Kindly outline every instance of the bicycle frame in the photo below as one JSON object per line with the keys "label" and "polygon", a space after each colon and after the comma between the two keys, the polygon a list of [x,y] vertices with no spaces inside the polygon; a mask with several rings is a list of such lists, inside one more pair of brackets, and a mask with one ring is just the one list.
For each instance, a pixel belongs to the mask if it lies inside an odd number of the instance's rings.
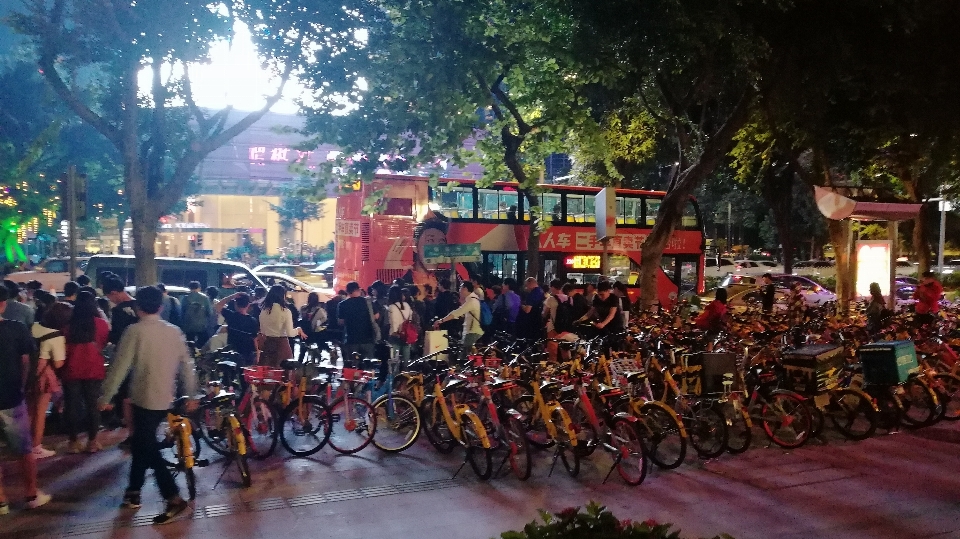
{"label": "bicycle frame", "polygon": [[[435,385],[432,396],[434,400],[434,406],[439,406],[445,422],[452,436],[461,444],[465,443],[462,427],[459,420],[454,418],[440,384]],[[457,404],[454,399],[453,410],[458,418],[465,415],[471,419],[474,423],[474,428],[484,448],[488,450],[491,446],[488,434],[479,419],[467,404]]]}

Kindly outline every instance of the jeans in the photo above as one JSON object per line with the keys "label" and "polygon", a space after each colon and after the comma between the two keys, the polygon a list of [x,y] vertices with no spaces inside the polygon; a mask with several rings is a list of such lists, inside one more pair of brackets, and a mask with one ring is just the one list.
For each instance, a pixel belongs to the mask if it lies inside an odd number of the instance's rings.
{"label": "jeans", "polygon": [[206,330],[202,330],[195,332],[186,332],[185,335],[187,341],[194,341],[196,349],[202,348],[207,341],[210,337],[210,333]]}
{"label": "jeans", "polygon": [[458,359],[461,365],[466,364],[468,360],[468,356],[472,353],[472,348],[482,335],[474,333],[467,333],[462,338],[460,354]]}
{"label": "jeans", "polygon": [[98,406],[98,400],[101,390],[101,380],[64,380],[64,391],[67,422],[67,429],[70,441],[76,441],[78,434],[82,427],[86,429],[89,441],[95,440],[100,426],[100,414]]}
{"label": "jeans", "polygon": [[179,496],[179,490],[170,471],[161,456],[159,444],[157,438],[157,430],[161,422],[165,421],[167,412],[163,410],[149,410],[133,405],[133,421],[134,425],[131,446],[132,460],[129,479],[128,492],[140,492],[145,481],[146,470],[152,469],[162,497],[167,501]]}

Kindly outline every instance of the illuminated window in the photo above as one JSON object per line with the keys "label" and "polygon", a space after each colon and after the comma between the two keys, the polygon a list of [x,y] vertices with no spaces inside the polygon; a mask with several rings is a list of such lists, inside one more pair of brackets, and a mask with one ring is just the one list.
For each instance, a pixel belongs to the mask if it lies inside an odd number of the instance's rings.
{"label": "illuminated window", "polygon": [[518,206],[519,198],[516,192],[501,191],[490,189],[481,189],[478,191],[479,201],[480,217],[485,219],[504,220],[516,220],[518,217]]}
{"label": "illuminated window", "polygon": [[441,211],[446,217],[455,218],[473,218],[474,203],[473,196],[473,188],[467,187],[444,187],[435,191],[435,201],[441,206]]}
{"label": "illuminated window", "polygon": [[580,223],[585,222],[585,201],[583,195],[578,195],[568,194],[567,196],[566,221]]}
{"label": "illuminated window", "polygon": [[698,228],[698,221],[695,207],[693,202],[691,201],[685,206],[682,218],[681,226],[685,228],[691,228],[695,229]]}
{"label": "illuminated window", "polygon": [[557,194],[542,194],[540,198],[541,200],[540,204],[543,211],[544,219],[547,221],[559,223],[562,219],[561,195]]}
{"label": "illuminated window", "polygon": [[646,209],[646,217],[645,222],[647,226],[653,226],[656,224],[657,216],[662,200],[660,199],[649,198],[645,200]]}

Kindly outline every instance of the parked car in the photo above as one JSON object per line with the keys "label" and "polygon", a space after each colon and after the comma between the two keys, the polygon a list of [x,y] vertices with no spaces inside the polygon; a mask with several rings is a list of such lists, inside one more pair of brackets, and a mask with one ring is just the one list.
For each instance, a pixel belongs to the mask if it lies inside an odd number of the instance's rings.
{"label": "parked car", "polygon": [[[69,258],[47,258],[32,270],[8,274],[5,278],[20,283],[25,283],[31,280],[36,280],[41,283],[44,290],[62,291],[65,283],[70,281]],[[77,257],[77,276],[82,275],[90,257]]]}
{"label": "parked car", "polygon": [[[321,290],[321,288],[299,280],[284,273],[274,272],[257,272],[256,276],[260,278],[267,286],[280,285],[286,289],[287,297],[292,298],[295,304],[299,307],[306,303],[308,295],[312,292],[317,292],[320,297],[320,301],[326,302],[333,297],[327,290]],[[235,283],[242,284],[242,276],[235,276]]]}
{"label": "parked car", "polygon": [[705,277],[719,278],[735,271],[736,265],[730,258],[722,258],[718,259],[712,258],[706,258],[705,263]]}
{"label": "parked car", "polygon": [[327,288],[327,279],[322,275],[318,275],[299,265],[289,264],[268,264],[255,267],[252,271],[255,273],[269,272],[285,274],[298,280],[316,287]]}
{"label": "parked car", "polygon": [[[813,280],[803,276],[779,274],[771,276],[776,287],[776,303],[782,304],[785,300],[794,283],[800,282],[801,286],[801,292],[807,305],[814,306],[836,301],[836,294]],[[728,289],[728,304],[735,306],[742,306],[750,302],[759,301],[760,292],[759,288],[762,283],[762,278],[755,276],[730,275],[722,281],[720,286]]]}
{"label": "parked car", "polygon": [[[166,257],[156,257],[159,281],[168,286],[188,287],[191,281],[198,281],[202,287],[215,286],[225,292],[230,290],[224,288],[225,277],[242,276],[250,286],[264,286],[263,282],[250,271],[244,264],[232,261]],[[95,286],[100,287],[100,276],[107,271],[114,273],[127,285],[139,286],[157,284],[155,283],[138,283],[135,279],[135,258],[130,255],[94,255],[87,264],[86,271],[91,277]]]}
{"label": "parked car", "polygon": [[735,260],[736,269],[735,274],[761,276],[766,273],[782,273],[782,267],[773,261],[765,260]]}

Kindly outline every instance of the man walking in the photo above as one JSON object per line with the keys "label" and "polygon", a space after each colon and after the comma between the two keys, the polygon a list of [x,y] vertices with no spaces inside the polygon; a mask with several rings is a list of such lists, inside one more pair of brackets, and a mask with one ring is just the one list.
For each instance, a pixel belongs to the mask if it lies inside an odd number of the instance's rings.
{"label": "man walking", "polygon": [[345,286],[348,298],[340,302],[337,307],[337,319],[344,332],[343,346],[342,348],[344,365],[352,361],[354,353],[359,353],[362,359],[375,357],[375,343],[380,339],[379,330],[376,324],[378,317],[368,299],[361,296],[361,290],[358,282],[352,281]]}
{"label": "man walking", "polygon": [[438,329],[445,322],[463,317],[463,327],[460,353],[459,358],[460,364],[465,364],[473,346],[483,334],[480,320],[481,312],[480,299],[474,292],[474,285],[468,281],[462,284],[460,290],[461,303],[460,307],[434,323],[434,329]]}
{"label": "man walking", "polygon": [[[21,323],[3,318],[10,299],[6,287],[0,287],[0,435],[5,439],[8,449],[18,456],[25,495],[25,507],[29,509],[37,508],[49,502],[51,497],[37,489],[37,468],[31,431],[31,423],[26,404],[24,388],[30,363],[30,356],[34,351],[35,344],[29,329]],[[0,474],[0,516],[9,514],[9,501],[3,489],[2,474]]]}
{"label": "man walking", "polygon": [[[162,320],[159,315],[162,308],[162,293],[155,287],[143,287],[136,292],[136,308],[140,321],[127,329],[120,340],[114,360],[107,375],[100,406],[103,411],[112,408],[110,401],[127,375],[131,374],[130,395],[133,405],[133,431],[131,443],[132,458],[129,481],[122,507],[138,508],[142,505],[140,492],[145,480],[146,470],[152,469],[161,494],[166,501],[165,511],[153,519],[154,524],[166,524],[188,509],[188,503],[180,497],[179,490],[168,467],[161,456],[156,433],[174,398],[173,389],[179,376],[187,395],[195,395],[197,383],[193,362],[180,329]],[[188,412],[196,408],[196,400],[188,403]]]}
{"label": "man walking", "polygon": [[4,318],[13,321],[17,321],[23,324],[28,328],[31,328],[34,322],[34,309],[20,301],[20,288],[18,284],[10,280],[4,280],[3,284],[6,289],[8,296],[7,305]]}
{"label": "man walking", "polygon": [[190,281],[189,286],[190,292],[183,298],[181,315],[182,327],[188,341],[193,341],[198,348],[203,346],[210,335],[208,329],[213,312],[212,304],[208,296],[201,291],[201,284],[197,281]]}

